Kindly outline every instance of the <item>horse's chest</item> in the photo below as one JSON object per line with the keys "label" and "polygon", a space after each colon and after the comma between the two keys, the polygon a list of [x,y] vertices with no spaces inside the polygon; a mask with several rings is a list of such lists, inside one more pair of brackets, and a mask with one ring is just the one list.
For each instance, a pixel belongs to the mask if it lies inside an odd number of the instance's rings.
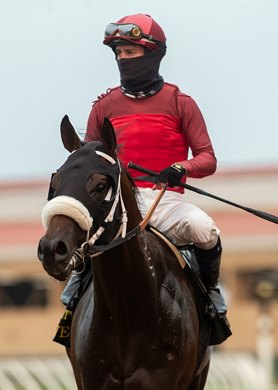
{"label": "horse's chest", "polygon": [[[152,346],[151,340],[138,343],[138,337],[126,337],[130,340],[124,348],[116,345],[113,336],[106,335],[106,338],[100,338],[95,346],[92,346],[93,353],[83,357],[79,364],[83,372],[81,374],[86,382],[85,390],[111,390],[115,389],[127,390],[142,389],[151,390],[155,389],[164,390],[179,390],[176,386],[176,382],[179,375],[179,371],[183,369],[182,361],[183,357],[168,353],[162,348]],[[125,354],[119,355],[124,350]]]}

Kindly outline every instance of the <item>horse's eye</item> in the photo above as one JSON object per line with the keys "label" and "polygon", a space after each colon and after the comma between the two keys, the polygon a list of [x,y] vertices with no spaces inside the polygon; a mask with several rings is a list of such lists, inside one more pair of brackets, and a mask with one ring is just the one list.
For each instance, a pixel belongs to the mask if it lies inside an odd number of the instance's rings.
{"label": "horse's eye", "polygon": [[89,191],[90,197],[95,201],[99,202],[103,201],[104,198],[106,194],[108,189],[108,185],[104,183],[99,183],[93,188]]}
{"label": "horse's eye", "polygon": [[110,182],[108,178],[102,174],[94,173],[88,180],[86,187],[89,194],[91,198],[97,201],[102,201],[106,195],[110,186]]}
{"label": "horse's eye", "polygon": [[100,193],[102,193],[107,189],[107,185],[102,183],[100,184],[98,184],[96,188],[96,191]]}

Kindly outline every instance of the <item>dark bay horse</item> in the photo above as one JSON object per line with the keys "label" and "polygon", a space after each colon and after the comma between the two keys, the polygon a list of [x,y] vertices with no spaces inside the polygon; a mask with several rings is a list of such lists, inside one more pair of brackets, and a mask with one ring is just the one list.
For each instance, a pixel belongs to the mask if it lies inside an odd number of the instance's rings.
{"label": "dark bay horse", "polygon": [[[38,256],[48,274],[59,280],[66,280],[80,259],[91,264],[92,282],[83,295],[74,312],[71,331],[71,347],[67,349],[79,390],[171,390],[204,389],[209,366],[209,355],[208,338],[202,336],[194,293],[188,273],[183,270],[169,247],[158,237],[147,229],[135,231],[142,220],[136,201],[136,190],[117,158],[114,129],[109,121],[105,120],[101,133],[101,140],[82,144],[66,115],[61,122],[61,133],[64,146],[71,154],[63,165],[53,176],[51,182],[52,198],[42,211],[43,222],[47,230],[39,243]],[[127,235],[133,231],[138,232],[132,238]],[[92,248],[102,248],[101,254]]]}

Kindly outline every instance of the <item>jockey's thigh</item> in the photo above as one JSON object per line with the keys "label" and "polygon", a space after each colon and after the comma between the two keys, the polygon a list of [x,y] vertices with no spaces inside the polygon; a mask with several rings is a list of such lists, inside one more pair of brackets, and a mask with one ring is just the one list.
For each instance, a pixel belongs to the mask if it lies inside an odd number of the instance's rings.
{"label": "jockey's thigh", "polygon": [[[186,201],[185,195],[172,191],[166,191],[155,210],[149,222],[150,225],[156,228],[160,231],[171,241],[177,246],[193,243],[197,246],[206,250],[213,248],[217,242],[219,231],[211,217],[198,207]],[[143,218],[147,215],[146,214],[152,205],[157,195],[159,190],[154,191],[149,188],[138,188],[138,197],[137,202]]]}

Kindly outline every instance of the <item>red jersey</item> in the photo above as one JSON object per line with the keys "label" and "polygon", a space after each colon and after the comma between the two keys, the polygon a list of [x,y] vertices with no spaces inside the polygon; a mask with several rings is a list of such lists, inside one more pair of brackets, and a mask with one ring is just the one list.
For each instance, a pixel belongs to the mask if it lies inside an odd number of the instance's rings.
{"label": "red jersey", "polygon": [[[184,94],[174,85],[165,82],[163,87],[156,95],[143,99],[135,99],[125,96],[121,91],[120,87],[115,88],[102,95],[94,104],[89,116],[85,140],[99,139],[98,129],[101,129],[104,118],[108,117],[114,127],[116,135],[120,160],[126,166],[130,161],[154,171],[158,172],[175,162],[181,162],[186,169],[188,177],[200,178],[213,174],[216,169],[216,160],[213,149],[203,117],[200,110],[194,100],[189,96]],[[138,171],[130,170],[131,175],[139,187],[152,187],[153,183],[136,181],[136,177],[142,175]],[[193,157],[188,158],[189,148]],[[175,190],[183,192],[180,188]]]}

